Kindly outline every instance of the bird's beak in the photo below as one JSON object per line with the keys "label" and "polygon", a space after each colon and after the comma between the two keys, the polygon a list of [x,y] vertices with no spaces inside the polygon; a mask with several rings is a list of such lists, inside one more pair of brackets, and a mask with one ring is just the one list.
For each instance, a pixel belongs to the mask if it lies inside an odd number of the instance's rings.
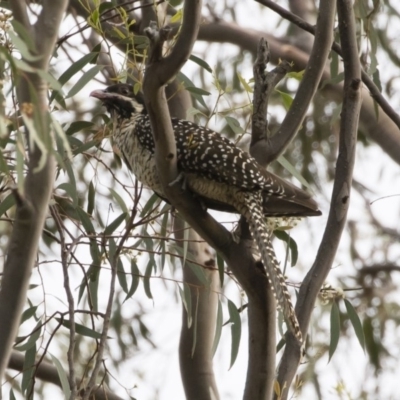
{"label": "bird's beak", "polygon": [[107,98],[107,93],[103,90],[95,90],[90,93],[90,97],[94,97],[98,99],[102,100]]}

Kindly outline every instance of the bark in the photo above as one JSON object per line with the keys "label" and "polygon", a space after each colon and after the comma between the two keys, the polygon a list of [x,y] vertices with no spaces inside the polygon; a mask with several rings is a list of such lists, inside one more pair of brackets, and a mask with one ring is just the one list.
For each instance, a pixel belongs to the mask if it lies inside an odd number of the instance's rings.
{"label": "bark", "polygon": [[[306,334],[315,302],[321,287],[331,269],[345,223],[350,199],[350,192],[357,139],[357,133],[361,103],[361,69],[358,57],[354,16],[351,0],[338,0],[338,6],[339,26],[341,42],[343,47],[344,73],[345,73],[343,107],[341,119],[339,151],[336,167],[335,177],[330,210],[327,223],[321,243],[314,263],[300,288],[296,309],[303,335]],[[301,352],[294,339],[290,338],[286,346],[278,371],[278,381],[281,388],[287,387],[281,399],[287,399],[289,386],[293,379],[301,359]]]}
{"label": "bark", "polygon": [[[219,281],[214,254],[210,252],[210,248],[193,229],[189,228],[187,255],[188,259],[183,267],[184,282],[189,286],[191,293],[191,307],[190,316],[192,320],[191,326],[188,328],[188,314],[184,306],[182,309],[182,324],[179,349],[180,368],[182,381],[187,399],[209,400],[220,399],[213,370],[213,358],[212,349],[215,333],[218,297]],[[203,271],[209,283],[207,287],[199,280],[188,264],[192,260],[208,268]],[[179,218],[175,218],[175,236],[180,239],[184,239],[184,222]]]}
{"label": "bark", "polygon": [[[28,172],[26,176],[23,193],[15,191],[17,209],[5,264],[0,296],[0,377],[3,377],[11,352],[13,342],[18,330],[20,318],[25,304],[30,275],[35,262],[39,241],[48,209],[48,205],[53,185],[55,170],[55,163],[52,154],[52,143],[47,112],[47,87],[38,74],[31,73],[21,76],[17,89],[19,104],[28,103],[34,103],[35,113],[40,122],[36,125],[36,129],[41,128],[38,133],[48,149],[48,153],[44,155],[37,145],[29,147],[29,157]],[[53,52],[57,37],[58,29],[67,6],[67,0],[43,1],[43,6],[36,23],[31,26],[28,16],[26,3],[22,0],[16,0],[11,3],[14,18],[24,27],[34,40],[37,52],[42,56],[38,61],[34,62],[25,61],[35,68],[47,70],[49,60]],[[40,170],[36,170],[43,157],[45,157],[44,163]],[[29,132],[25,130],[28,137]]]}

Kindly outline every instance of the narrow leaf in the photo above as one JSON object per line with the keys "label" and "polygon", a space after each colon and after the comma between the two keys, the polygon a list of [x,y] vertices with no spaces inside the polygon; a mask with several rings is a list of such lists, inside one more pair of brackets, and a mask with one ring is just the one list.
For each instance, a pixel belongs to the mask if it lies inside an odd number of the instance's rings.
{"label": "narrow leaf", "polygon": [[233,366],[236,360],[238,353],[240,343],[241,335],[241,322],[240,315],[236,306],[232,301],[228,299],[228,309],[230,317],[232,342],[231,347],[231,360],[229,370]]}
{"label": "narrow leaf", "polygon": [[224,261],[222,257],[218,251],[216,256],[217,258],[217,264],[220,281],[220,286],[223,287],[224,279]]}
{"label": "narrow leaf", "polygon": [[281,155],[277,160],[285,169],[289,172],[304,186],[310,190],[311,190],[311,186],[309,184],[297,170],[285,157]]}
{"label": "narrow leaf", "polygon": [[41,336],[42,326],[42,321],[38,321],[36,325],[28,339],[24,344],[16,346],[14,348],[19,351],[26,351],[30,349],[35,346],[36,342],[39,338]]}
{"label": "narrow leaf", "polygon": [[121,196],[113,189],[111,187],[110,190],[111,194],[113,197],[117,202],[122,211],[128,214],[129,214],[128,208],[125,203]]}
{"label": "narrow leaf", "polygon": [[143,208],[140,214],[140,217],[144,217],[149,212],[153,209],[155,208],[155,203],[160,200],[159,196],[155,193],[154,192]]}
{"label": "narrow leaf", "polygon": [[215,333],[211,352],[212,352],[213,357],[215,355],[220,339],[222,331],[223,321],[223,314],[222,305],[220,300],[218,300],[218,304],[216,322]]}
{"label": "narrow leaf", "polygon": [[288,246],[291,252],[291,265],[292,267],[297,264],[298,256],[298,248],[297,244],[292,237],[288,235],[288,233],[282,230],[278,229],[274,231],[274,235],[279,239],[287,243]]}
{"label": "narrow leaf", "polygon": [[240,124],[238,120],[232,117],[228,116],[226,116],[225,119],[227,122],[229,126],[235,134],[242,134],[244,131]]}
{"label": "narrow leaf", "polygon": [[251,93],[253,92],[253,90],[250,86],[238,71],[237,74],[238,78],[246,92]]}
{"label": "narrow leaf", "polygon": [[87,54],[71,65],[59,78],[59,82],[63,85],[70,80],[70,78],[80,71],[97,56],[97,53],[91,53]]}
{"label": "narrow leaf", "polygon": [[151,274],[153,270],[153,263],[150,259],[146,268],[145,275],[143,281],[144,289],[146,294],[148,298],[153,299],[150,286],[150,282]]}
{"label": "narrow leaf", "polygon": [[124,301],[125,301],[132,297],[133,295],[136,291],[139,284],[140,278],[140,273],[136,263],[134,259],[131,259],[131,273],[132,277],[131,286]]}
{"label": "narrow leaf", "polygon": [[293,101],[293,99],[289,94],[276,89],[274,90],[278,93],[279,93],[283,102],[283,104],[286,110],[290,110],[289,109]]}
{"label": "narrow leaf", "polygon": [[197,64],[208,71],[208,72],[212,73],[212,69],[206,61],[192,54],[189,58],[189,59]]}
{"label": "narrow leaf", "polygon": [[70,90],[65,98],[69,98],[77,94],[86,84],[92,80],[103,67],[98,65],[96,65],[82,75],[80,79],[76,83]]}
{"label": "narrow leaf", "polygon": [[88,198],[87,213],[91,216],[94,210],[95,200],[95,190],[93,182],[93,180],[92,180],[89,185],[88,194]]}
{"label": "narrow leaf", "polygon": [[338,306],[335,300],[332,305],[331,313],[330,318],[330,333],[331,339],[330,337],[329,354],[329,358],[328,362],[330,361],[337,347],[339,339],[340,331],[340,315]]}
{"label": "narrow leaf", "polygon": [[69,400],[71,395],[71,391],[69,385],[69,381],[66,373],[59,360],[55,356],[51,354],[52,361],[56,368],[59,376],[62,388],[64,394],[65,400]]}
{"label": "narrow leaf", "polygon": [[193,318],[192,317],[192,303],[191,290],[188,284],[184,282],[183,288],[182,290],[178,285],[178,287],[180,296],[187,315],[187,327],[189,328],[191,327]]}
{"label": "narrow leaf", "polygon": [[356,311],[350,302],[346,299],[344,299],[344,301],[349,318],[352,324],[359,342],[363,350],[365,350],[365,342],[364,331],[359,317]]}
{"label": "narrow leaf", "polygon": [[2,201],[0,203],[0,216],[1,216],[11,208],[15,203],[15,198],[13,194],[11,193]]}
{"label": "narrow leaf", "polygon": [[35,370],[36,346],[34,346],[26,351],[24,361],[22,379],[21,385],[21,389],[23,394],[31,392],[31,388],[33,384],[33,379]]}
{"label": "narrow leaf", "polygon": [[[75,322],[75,332],[83,336],[89,337],[95,339],[100,339],[102,334],[92,329],[80,324]],[[69,330],[71,326],[71,325],[70,321],[66,319],[56,318],[56,320]]]}
{"label": "narrow leaf", "polygon": [[127,217],[127,213],[124,212],[118,216],[114,221],[107,226],[104,232],[105,235],[111,235]]}
{"label": "narrow leaf", "polygon": [[128,288],[126,276],[121,258],[118,258],[117,265],[117,277],[121,287],[125,293],[128,293]]}
{"label": "narrow leaf", "polygon": [[186,89],[188,91],[195,94],[203,96],[204,95],[208,96],[212,94],[211,93],[203,89],[196,87],[191,86],[187,86]]}

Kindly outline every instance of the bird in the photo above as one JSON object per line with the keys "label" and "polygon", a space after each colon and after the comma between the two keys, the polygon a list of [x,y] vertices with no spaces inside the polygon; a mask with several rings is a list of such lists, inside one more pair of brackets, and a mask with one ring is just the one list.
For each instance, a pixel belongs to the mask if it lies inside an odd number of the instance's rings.
{"label": "bird", "polygon": [[[271,241],[271,234],[265,222],[265,217],[296,217],[321,215],[318,205],[309,193],[282,179],[264,168],[247,152],[238,147],[229,139],[210,129],[182,119],[171,118],[176,144],[178,172],[184,183],[184,188],[198,198],[203,206],[215,210],[238,213],[244,216],[249,226],[250,232],[258,247],[269,284],[274,294],[278,306],[282,311],[288,328],[301,344],[302,334],[284,277],[280,269]],[[139,92],[135,93],[133,85],[124,83],[117,83],[105,88],[92,91],[90,96],[100,100],[111,117],[113,140],[128,167],[138,180],[162,198],[168,200],[158,175],[155,157],[155,146],[149,116],[146,109],[143,94]]]}

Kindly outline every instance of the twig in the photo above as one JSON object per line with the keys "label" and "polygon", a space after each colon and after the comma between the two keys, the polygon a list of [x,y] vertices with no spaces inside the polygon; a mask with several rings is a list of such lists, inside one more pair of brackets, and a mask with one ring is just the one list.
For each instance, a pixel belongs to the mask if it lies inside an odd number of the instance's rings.
{"label": "twig", "polygon": [[[363,69],[361,73],[362,80],[369,90],[371,95],[390,119],[400,128],[400,115],[395,111],[384,97],[377,86],[374,83],[366,72]],[[316,28],[305,21],[289,11],[280,6],[271,0],[255,0],[258,2],[274,11],[284,18],[308,32],[316,36]],[[338,55],[343,56],[341,47],[338,43],[334,42],[331,47]]]}

